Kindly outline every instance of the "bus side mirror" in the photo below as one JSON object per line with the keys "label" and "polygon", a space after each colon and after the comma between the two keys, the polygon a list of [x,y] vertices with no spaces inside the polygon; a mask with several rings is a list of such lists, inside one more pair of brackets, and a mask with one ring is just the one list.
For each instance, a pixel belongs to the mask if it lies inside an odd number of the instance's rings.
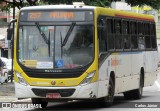
{"label": "bus side mirror", "polygon": [[13,35],[13,30],[14,32],[13,28],[8,28],[7,31],[7,40],[11,40],[11,39]]}
{"label": "bus side mirror", "polygon": [[[13,35],[14,31],[14,23],[17,22],[17,19],[14,19],[10,21],[8,25],[7,34],[7,40],[11,40],[12,36],[15,36]],[[11,28],[11,23],[13,26],[13,28]]]}

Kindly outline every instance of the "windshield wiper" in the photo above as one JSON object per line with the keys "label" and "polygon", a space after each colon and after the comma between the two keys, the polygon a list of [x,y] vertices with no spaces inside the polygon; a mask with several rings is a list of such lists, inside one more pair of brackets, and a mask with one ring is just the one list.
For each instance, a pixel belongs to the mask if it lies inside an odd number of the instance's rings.
{"label": "windshield wiper", "polygon": [[39,32],[46,44],[48,44],[48,52],[50,58],[50,31],[49,33],[49,37],[48,39],[43,31],[41,31],[38,21],[37,23],[36,21],[35,26],[36,24],[38,31],[39,29]]}
{"label": "windshield wiper", "polygon": [[45,43],[49,45],[49,41],[43,31],[41,31],[40,27],[38,22],[35,23],[36,27],[37,25],[37,29],[38,29],[40,34],[45,42]]}
{"label": "windshield wiper", "polygon": [[48,52],[50,58],[50,32],[49,30],[49,34],[48,43]]}
{"label": "windshield wiper", "polygon": [[61,47],[65,46],[65,44],[66,44],[68,40],[70,35],[72,34],[70,33],[74,30],[73,29],[76,24],[77,23],[72,23],[72,24],[69,29],[62,43]]}
{"label": "windshield wiper", "polygon": [[[62,46],[62,35],[60,31],[60,38],[61,40],[60,41]],[[62,50],[63,50],[61,45],[61,59],[63,54]]]}

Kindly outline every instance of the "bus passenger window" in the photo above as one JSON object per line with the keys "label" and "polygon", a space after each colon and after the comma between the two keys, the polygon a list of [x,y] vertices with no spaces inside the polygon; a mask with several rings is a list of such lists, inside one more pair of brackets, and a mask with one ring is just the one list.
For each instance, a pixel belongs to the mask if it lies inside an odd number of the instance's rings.
{"label": "bus passenger window", "polygon": [[150,31],[150,24],[149,23],[145,23],[144,25],[145,31],[144,29],[145,35],[145,42],[146,48],[151,48],[151,44]]}
{"label": "bus passenger window", "polygon": [[138,35],[144,35],[144,24],[140,22],[138,22]]}
{"label": "bus passenger window", "polygon": [[124,49],[130,49],[130,37],[129,36],[125,36],[124,39]]}
{"label": "bus passenger window", "polygon": [[115,20],[115,32],[116,34],[120,34],[121,32],[121,21],[119,20]]}
{"label": "bus passenger window", "polygon": [[116,36],[116,46],[115,44],[116,48],[117,49],[122,49],[123,47],[123,40],[121,36]]}
{"label": "bus passenger window", "polygon": [[115,46],[114,39],[114,35],[108,35],[108,48],[109,50],[113,50]]}
{"label": "bus passenger window", "polygon": [[152,48],[157,48],[156,38],[156,34],[155,29],[156,31],[155,26],[155,24],[151,24],[151,38],[152,44]]}
{"label": "bus passenger window", "polygon": [[137,49],[138,48],[137,37],[138,36],[131,36],[131,48],[133,49]]}
{"label": "bus passenger window", "polygon": [[115,35],[116,33],[115,38],[115,43],[116,49],[122,49],[123,47],[123,38],[121,34],[121,27],[122,29],[121,24],[121,20],[115,20]]}
{"label": "bus passenger window", "polygon": [[122,27],[122,33],[125,34],[129,34],[129,22],[127,21],[123,21],[122,24],[123,29]]}
{"label": "bus passenger window", "polygon": [[145,44],[144,31],[144,24],[142,22],[138,22],[138,48],[141,49],[145,49]]}
{"label": "bus passenger window", "polygon": [[145,42],[143,41],[145,41],[144,38],[145,37],[139,37],[138,42],[138,48],[141,49],[145,49]]}
{"label": "bus passenger window", "polygon": [[122,21],[122,25],[123,29],[122,27],[122,33],[124,44],[124,49],[130,49],[130,41],[129,28],[129,22],[127,21]]}
{"label": "bus passenger window", "polygon": [[130,21],[131,33],[131,48],[133,49],[137,49],[138,47],[137,34],[137,22],[133,21],[131,23]]}

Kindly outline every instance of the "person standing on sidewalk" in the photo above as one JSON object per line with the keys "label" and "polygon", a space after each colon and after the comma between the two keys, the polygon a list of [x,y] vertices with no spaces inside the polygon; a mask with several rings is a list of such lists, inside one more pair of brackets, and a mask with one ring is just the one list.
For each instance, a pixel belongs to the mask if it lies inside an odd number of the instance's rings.
{"label": "person standing on sidewalk", "polygon": [[3,70],[4,64],[1,59],[0,57],[0,71],[1,79],[0,77],[0,82],[2,85],[5,80]]}

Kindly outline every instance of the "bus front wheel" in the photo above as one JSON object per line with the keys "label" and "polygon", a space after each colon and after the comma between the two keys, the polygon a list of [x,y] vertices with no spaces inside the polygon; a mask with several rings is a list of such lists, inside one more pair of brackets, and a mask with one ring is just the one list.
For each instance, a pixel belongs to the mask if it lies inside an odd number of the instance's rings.
{"label": "bus front wheel", "polygon": [[108,96],[104,97],[100,99],[100,104],[105,107],[110,107],[113,103],[114,98],[114,94],[115,88],[114,83],[112,78],[110,78],[108,90]]}
{"label": "bus front wheel", "polygon": [[40,104],[42,108],[46,108],[48,104],[48,102],[46,101],[42,101],[42,99],[40,98],[32,98],[31,101],[32,99],[32,104]]}

